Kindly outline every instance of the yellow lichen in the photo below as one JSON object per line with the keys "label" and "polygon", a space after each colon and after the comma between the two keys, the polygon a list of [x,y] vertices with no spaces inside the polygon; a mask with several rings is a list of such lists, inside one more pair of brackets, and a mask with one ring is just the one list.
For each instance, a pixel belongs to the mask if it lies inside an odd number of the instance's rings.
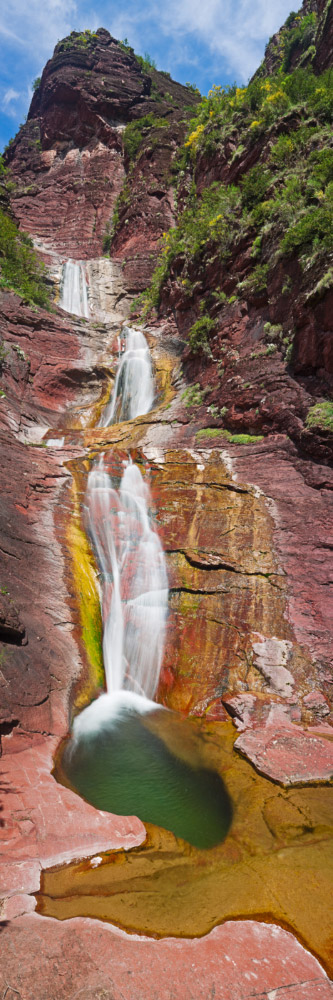
{"label": "yellow lichen", "polygon": [[82,708],[89,700],[94,690],[104,685],[104,673],[101,642],[102,630],[100,607],[95,570],[92,553],[89,546],[86,534],[81,523],[79,489],[77,481],[73,479],[72,495],[74,511],[67,528],[67,543],[72,559],[72,573],[80,620],[82,640],[85,648],[88,662],[88,676],[82,684],[76,702],[76,708]]}

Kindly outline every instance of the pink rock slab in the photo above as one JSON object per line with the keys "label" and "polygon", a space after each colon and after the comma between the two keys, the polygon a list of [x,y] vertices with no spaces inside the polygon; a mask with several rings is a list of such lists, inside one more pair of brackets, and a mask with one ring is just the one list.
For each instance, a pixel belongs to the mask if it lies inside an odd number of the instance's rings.
{"label": "pink rock slab", "polygon": [[5,752],[10,743],[10,737],[3,738],[4,752],[1,761],[0,788],[4,792],[0,828],[0,895],[5,896],[20,893],[32,892],[39,888],[40,868],[49,866],[110,849],[133,848],[145,840],[146,833],[143,824],[135,817],[121,817],[94,809],[71,791],[58,784],[50,773],[53,763],[53,757],[58,741],[54,736],[45,738],[38,736],[30,748],[14,753]]}
{"label": "pink rock slab", "polygon": [[332,1000],[333,988],[317,960],[304,949],[291,934],[280,927],[254,921],[230,921],[216,928],[204,938],[189,940],[170,939],[156,940],[127,935],[108,925],[84,918],[60,922],[34,914],[26,914],[4,927],[1,935],[2,957],[0,976],[1,997],[25,1000],[214,1000],[303,1000]]}
{"label": "pink rock slab", "polygon": [[252,762],[259,772],[279,783],[288,786],[302,782],[321,781],[328,781],[333,775],[333,743],[316,735],[309,730],[305,731],[295,726],[268,726],[241,733],[236,741],[235,748],[243,754]]}

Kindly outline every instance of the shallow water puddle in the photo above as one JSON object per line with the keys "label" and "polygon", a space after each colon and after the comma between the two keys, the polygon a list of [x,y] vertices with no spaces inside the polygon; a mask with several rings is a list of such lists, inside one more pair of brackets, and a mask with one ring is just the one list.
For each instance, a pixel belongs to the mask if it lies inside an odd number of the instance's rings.
{"label": "shallow water puddle", "polygon": [[[204,723],[194,719],[189,725],[201,736],[201,749],[204,767],[217,770],[222,777],[233,803],[234,814],[230,830],[223,843],[208,850],[195,848],[163,829],[148,824],[146,843],[130,851],[111,852],[102,855],[102,860],[88,859],[44,871],[37,899],[37,912],[60,919],[82,916],[89,916],[112,922],[128,931],[158,937],[168,936],[191,937],[205,935],[213,926],[231,918],[254,917],[281,924],[293,932],[322,962],[329,973],[333,971],[331,923],[327,904],[333,865],[332,837],[333,833],[333,789],[326,786],[312,786],[284,789],[257,774],[250,764],[233,750],[235,731],[232,723]],[[166,731],[160,735],[166,744],[175,746],[173,734]],[[192,751],[188,743],[186,753],[189,760]],[[205,817],[202,813],[200,823],[204,827]]]}

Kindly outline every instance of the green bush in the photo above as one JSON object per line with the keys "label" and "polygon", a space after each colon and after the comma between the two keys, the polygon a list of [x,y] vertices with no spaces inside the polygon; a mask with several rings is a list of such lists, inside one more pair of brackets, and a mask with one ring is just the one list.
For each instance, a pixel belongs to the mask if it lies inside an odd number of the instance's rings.
{"label": "green bush", "polygon": [[200,385],[201,384],[197,383],[187,387],[181,397],[187,407],[195,406],[199,406],[203,404],[205,396],[211,389],[201,389]]}
{"label": "green bush", "polygon": [[190,347],[193,354],[198,354],[201,350],[205,355],[210,355],[211,353],[208,340],[208,337],[215,327],[215,321],[208,316],[204,315],[199,318],[192,326],[190,329],[188,337]]}
{"label": "green bush", "polygon": [[317,247],[322,250],[333,251],[333,199],[329,198],[327,203],[312,209],[302,216],[285,234],[281,242],[281,249],[284,254],[308,252]]}
{"label": "green bush", "polygon": [[264,292],[267,288],[267,282],[269,267],[269,263],[258,264],[248,276],[243,283],[244,288],[256,293]]}
{"label": "green bush", "polygon": [[130,161],[135,160],[144,137],[151,129],[158,129],[166,127],[169,124],[165,118],[157,117],[151,112],[141,118],[128,124],[125,129],[123,135],[123,140],[124,150]]}
{"label": "green bush", "polygon": [[155,60],[150,57],[149,53],[145,52],[144,57],[138,55],[134,55],[141,68],[143,72],[148,73],[152,69],[156,69],[156,64]]}
{"label": "green bush", "polygon": [[287,72],[291,63],[293,54],[296,49],[300,47],[304,50],[310,46],[315,36],[317,21],[317,15],[314,11],[305,15],[301,20],[289,33],[286,40],[284,52],[284,56],[282,68],[284,72]]}
{"label": "green bush", "polygon": [[0,287],[12,289],[19,294],[30,303],[36,304],[47,309],[50,309],[50,296],[45,281],[45,269],[39,262],[33,250],[32,241],[28,235],[19,231],[15,223],[0,209]]}
{"label": "green bush", "polygon": [[249,170],[247,174],[243,177],[241,181],[242,199],[245,206],[250,209],[263,200],[268,187],[271,182],[271,174],[260,165],[258,165]]}

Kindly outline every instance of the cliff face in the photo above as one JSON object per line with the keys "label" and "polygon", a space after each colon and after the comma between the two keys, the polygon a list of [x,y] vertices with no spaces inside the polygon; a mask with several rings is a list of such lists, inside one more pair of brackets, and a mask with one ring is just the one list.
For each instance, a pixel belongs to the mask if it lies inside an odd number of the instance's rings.
{"label": "cliff face", "polygon": [[[106,884],[109,920],[138,933],[197,936],[224,922],[202,941],[144,943],[143,996],[170,996],[170,964],[174,997],[221,995],[220,956],[228,951],[237,974],[234,982],[223,965],[223,1000],[250,996],[249,976],[262,996],[294,985],[301,1000],[328,999],[330,987],[323,969],[286,930],[266,926],[266,920],[287,926],[330,970],[329,930],[323,915],[330,827],[325,784],[330,774],[330,693],[333,605],[330,534],[333,528],[331,395],[333,375],[330,254],[326,225],[332,178],[329,80],[302,92],[302,65],[320,75],[331,63],[330,39],[332,4],[305,0],[302,10],[269,44],[263,66],[246,92],[214,93],[202,106],[196,94],[160,73],[105,31],[75,33],[58,44],[34,95],[28,119],[8,151],[1,205],[14,228],[8,227],[8,272],[2,254],[0,419],[2,506],[1,514],[0,665],[3,784],[6,791],[1,832],[8,861],[3,886],[4,990],[57,998],[128,995],[127,965],[141,984],[141,951],[88,917],[104,915]],[[74,701],[81,706],[101,689],[100,619],[94,564],[84,531],[87,472],[97,454],[105,454],[116,476],[130,453],[149,477],[158,528],[166,554],[170,591],[167,642],[158,695],[167,707],[192,716],[206,746],[206,762],[222,771],[237,807],[232,835],[210,861],[164,831],[146,831],[138,819],[98,813],[51,778],[52,758],[69,725]],[[146,332],[152,352],[158,390],[155,411],[129,424],[100,429],[97,421],[116,371],[119,327],[134,294],[143,290]],[[91,319],[74,319],[55,305],[61,263],[69,257],[86,263]],[[83,914],[86,920],[60,924],[33,913],[41,869],[80,857],[86,860],[43,876],[40,911],[63,918]],[[15,229],[15,221],[31,235],[50,272],[39,272],[28,245]],[[202,993],[193,977],[193,953],[205,969]],[[46,975],[36,984],[28,955],[36,956]],[[196,906],[198,869],[205,906]],[[311,911],[303,885],[311,870]],[[318,227],[302,235],[305,216]],[[99,956],[98,968],[87,959],[86,949]],[[174,886],[185,886],[180,902]],[[135,301],[136,323],[143,304]]]}
{"label": "cliff face", "polygon": [[170,160],[186,130],[186,116],[197,100],[193,93],[135,57],[133,50],[114,40],[104,28],[95,33],[75,33],[56,46],[53,57],[47,64],[32,101],[27,121],[10,147],[7,160],[16,189],[12,196],[12,208],[21,226],[35,237],[43,251],[59,255],[63,258],[86,259],[102,255],[104,241],[112,225],[112,216],[126,177],[122,138],[126,124],[141,120],[151,141],[145,171],[141,171],[139,184],[133,199],[127,228],[118,249],[121,259],[135,258],[130,279],[134,287],[145,287],[152,271],[152,262],[161,233],[172,224],[173,208],[170,173]]}
{"label": "cliff face", "polygon": [[286,432],[301,454],[325,461],[332,458],[331,406],[333,367],[332,340],[332,195],[333,157],[331,145],[332,100],[332,47],[331,43],[332,3],[305,3],[298,15],[291,15],[281,32],[269,43],[263,64],[247,88],[214,89],[196,111],[175,172],[178,210],[175,230],[167,236],[145,305],[175,323],[184,341],[184,361],[189,378],[201,385],[205,407],[200,413],[207,426],[251,434]]}

